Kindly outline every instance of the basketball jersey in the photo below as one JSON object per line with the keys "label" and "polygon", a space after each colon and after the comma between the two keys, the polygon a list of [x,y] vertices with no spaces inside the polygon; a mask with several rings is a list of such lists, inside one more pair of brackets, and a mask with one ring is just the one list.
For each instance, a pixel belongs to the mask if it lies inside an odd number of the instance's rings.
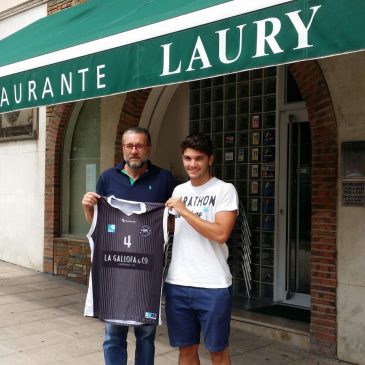
{"label": "basketball jersey", "polygon": [[92,225],[87,235],[90,244],[92,263],[89,285],[84,314],[110,322],[127,325],[160,324],[162,282],[164,258],[164,246],[167,241],[167,210],[163,203],[146,203],[123,200],[110,195],[110,198],[100,197],[98,204],[94,206],[94,213]]}

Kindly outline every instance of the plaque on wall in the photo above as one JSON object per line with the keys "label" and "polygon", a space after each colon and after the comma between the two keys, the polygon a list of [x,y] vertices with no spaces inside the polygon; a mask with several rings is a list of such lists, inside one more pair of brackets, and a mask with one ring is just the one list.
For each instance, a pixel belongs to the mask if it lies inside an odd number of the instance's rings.
{"label": "plaque on wall", "polygon": [[36,108],[32,109],[27,109],[0,114],[0,140],[1,142],[13,140],[36,139],[38,135],[38,116],[37,109]]}
{"label": "plaque on wall", "polygon": [[364,207],[365,205],[365,182],[363,181],[359,181],[355,182],[351,181],[344,181],[342,184],[343,191],[342,192],[342,204],[343,206],[352,207]]}
{"label": "plaque on wall", "polygon": [[342,205],[349,207],[361,207],[365,206],[365,141],[355,141],[353,142],[345,142],[341,144],[342,160]]}
{"label": "plaque on wall", "polygon": [[365,179],[365,141],[356,141],[354,142],[346,142],[342,143],[341,149],[342,155],[342,179]]}

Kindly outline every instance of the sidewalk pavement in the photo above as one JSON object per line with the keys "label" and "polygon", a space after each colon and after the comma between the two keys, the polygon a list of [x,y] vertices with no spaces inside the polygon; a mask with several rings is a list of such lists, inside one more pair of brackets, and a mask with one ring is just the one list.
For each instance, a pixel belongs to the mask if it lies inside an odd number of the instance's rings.
{"label": "sidewalk pavement", "polygon": [[[103,339],[103,323],[95,319],[83,317],[83,310],[86,293],[86,286],[70,282],[59,277],[53,276],[0,261],[0,365],[104,365],[101,347]],[[232,320],[231,342],[230,346],[232,365],[260,365],[265,364],[285,365],[289,364],[300,365],[331,365],[344,363],[336,360],[312,355],[303,350],[260,337],[249,333],[241,329],[238,322]],[[166,325],[158,327],[156,339],[156,365],[176,365],[179,351],[169,346]],[[130,359],[128,364],[133,364],[134,336],[131,330],[128,342]],[[201,365],[210,365],[208,354],[201,345]]]}

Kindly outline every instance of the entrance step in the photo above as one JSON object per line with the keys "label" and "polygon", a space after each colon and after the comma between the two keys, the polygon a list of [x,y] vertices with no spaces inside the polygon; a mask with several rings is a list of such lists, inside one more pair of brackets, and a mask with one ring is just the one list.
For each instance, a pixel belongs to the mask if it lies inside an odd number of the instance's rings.
{"label": "entrance step", "polygon": [[232,316],[231,327],[245,330],[250,333],[280,342],[292,345],[308,351],[310,346],[309,335],[309,324],[297,321],[267,315],[248,311],[247,310],[233,309]]}

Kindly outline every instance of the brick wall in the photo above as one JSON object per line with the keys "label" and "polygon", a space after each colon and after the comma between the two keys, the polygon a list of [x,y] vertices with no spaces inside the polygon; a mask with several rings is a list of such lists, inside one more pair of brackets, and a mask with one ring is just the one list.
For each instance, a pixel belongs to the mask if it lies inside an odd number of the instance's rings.
{"label": "brick wall", "polygon": [[311,347],[313,351],[327,353],[332,356],[336,354],[337,329],[336,310],[337,264],[336,234],[337,228],[337,158],[338,154],[337,139],[337,128],[329,91],[320,67],[315,60],[293,64],[290,69],[296,80],[306,103],[312,135],[312,234],[311,257],[311,314],[310,335]]}
{"label": "brick wall", "polygon": [[65,9],[79,4],[84,2],[87,0],[52,0],[47,3],[47,10],[49,15]]}
{"label": "brick wall", "polygon": [[61,176],[60,178],[62,144],[67,123],[73,108],[73,104],[63,104],[57,106],[47,107],[46,132],[46,150],[45,173],[45,209],[44,248],[43,271],[49,273],[53,273],[54,265],[54,238],[58,236],[60,231],[60,190]]}
{"label": "brick wall", "polygon": [[54,274],[62,276],[72,281],[87,284],[90,268],[90,250],[89,243],[84,239],[55,238],[54,241]]}

